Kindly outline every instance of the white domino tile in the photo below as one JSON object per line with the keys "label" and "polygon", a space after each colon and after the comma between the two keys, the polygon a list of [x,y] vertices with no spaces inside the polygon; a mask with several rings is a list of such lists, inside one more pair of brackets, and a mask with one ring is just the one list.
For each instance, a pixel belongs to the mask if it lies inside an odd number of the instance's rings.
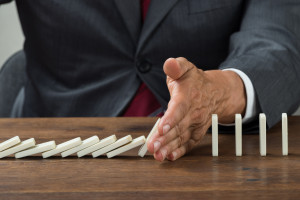
{"label": "white domino tile", "polygon": [[83,140],[81,145],[75,147],[61,153],[62,158],[63,157],[66,157],[73,154],[78,152],[91,146],[99,142],[100,140],[98,136],[93,136],[88,138],[84,140]]}
{"label": "white domino tile", "polygon": [[213,114],[212,117],[212,156],[218,156],[218,118],[217,114]]}
{"label": "white domino tile", "polygon": [[92,153],[92,155],[94,158],[111,151],[130,142],[132,141],[132,139],[131,135],[127,135],[129,136],[126,136],[118,140],[114,143],[107,146],[96,151]]}
{"label": "white domino tile", "polygon": [[29,156],[40,153],[45,152],[50,150],[55,149],[56,146],[55,141],[50,141],[48,142],[42,143],[35,146],[31,148],[24,151],[19,152],[15,154],[15,158],[22,158],[28,156]]}
{"label": "white domino tile", "polygon": [[82,141],[80,137],[77,137],[77,138],[67,141],[56,146],[56,148],[43,153],[43,155],[42,153],[43,158],[47,158],[60,153],[67,150],[80,145],[81,143],[82,145]]}
{"label": "white domino tile", "polygon": [[287,156],[288,154],[288,118],[286,113],[282,113],[282,154],[283,156]]}
{"label": "white domino tile", "polygon": [[147,137],[145,144],[141,146],[141,148],[139,150],[138,154],[140,157],[144,157],[147,152],[148,148],[147,150],[147,142],[149,138],[151,138],[154,133],[158,130],[158,124],[159,126],[160,117],[156,122],[152,129]]}
{"label": "white domino tile", "polygon": [[20,140],[19,136],[15,136],[15,137],[9,139],[1,143],[0,144],[0,152],[14,146],[15,145],[16,145],[22,141]]}
{"label": "white domino tile", "polygon": [[126,145],[112,151],[108,153],[107,152],[107,157],[110,158],[114,157],[115,156],[130,150],[139,146],[145,144],[146,140],[145,136],[141,136],[139,137],[134,139],[133,141]]}
{"label": "white domino tile", "polygon": [[77,155],[78,157],[82,157],[86,155],[96,151],[115,142],[116,142],[117,139],[115,135],[111,135],[113,136],[110,136],[101,140],[97,143],[89,147],[78,152],[77,151]]}
{"label": "white domino tile", "polygon": [[259,116],[259,131],[260,147],[260,155],[262,156],[266,156],[266,117],[264,113],[261,113]]}
{"label": "white domino tile", "polygon": [[236,152],[236,156],[242,156],[242,119],[241,114],[236,114],[235,117],[235,144]]}
{"label": "white domino tile", "polygon": [[5,157],[16,153],[27,149],[32,147],[35,146],[36,142],[35,144],[35,140],[36,139],[32,138],[21,142],[21,143],[18,144],[13,147],[1,152],[0,153],[0,158],[4,158]]}

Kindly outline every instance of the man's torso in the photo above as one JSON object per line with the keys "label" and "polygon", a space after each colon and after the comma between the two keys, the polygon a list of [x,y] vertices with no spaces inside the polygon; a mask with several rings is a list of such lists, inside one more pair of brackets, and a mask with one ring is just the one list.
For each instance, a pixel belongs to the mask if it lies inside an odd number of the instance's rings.
{"label": "man's torso", "polygon": [[[230,35],[239,29],[244,3],[240,0],[172,0],[166,1],[152,0],[143,27],[141,22],[139,5],[132,6],[126,1],[116,0],[112,1],[64,0],[35,1],[23,0],[17,2],[20,17],[26,40],[24,47],[27,58],[27,68],[28,82],[25,87],[25,101],[22,115],[26,117],[45,116],[116,116],[122,113],[134,95],[141,82],[145,82],[163,106],[167,105],[169,97],[165,82],[165,76],[162,69],[164,61],[170,57],[184,56],[203,70],[216,68],[227,58]],[[139,4],[139,0],[134,3]]]}

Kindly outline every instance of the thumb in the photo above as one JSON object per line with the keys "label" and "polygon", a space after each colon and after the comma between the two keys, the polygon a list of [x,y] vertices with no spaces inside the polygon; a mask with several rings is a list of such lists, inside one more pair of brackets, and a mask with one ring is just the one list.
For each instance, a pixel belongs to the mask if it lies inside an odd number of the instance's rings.
{"label": "thumb", "polygon": [[186,59],[182,57],[178,57],[180,58],[170,58],[166,60],[164,64],[163,69],[166,75],[175,80],[179,79],[180,78],[186,74],[189,71],[194,68],[194,65],[191,63]]}

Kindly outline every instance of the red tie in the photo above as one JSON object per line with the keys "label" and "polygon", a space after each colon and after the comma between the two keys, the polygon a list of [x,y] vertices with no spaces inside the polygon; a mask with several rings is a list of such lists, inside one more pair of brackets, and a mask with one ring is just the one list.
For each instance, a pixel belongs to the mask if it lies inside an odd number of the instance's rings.
{"label": "red tie", "polygon": [[[148,115],[161,116],[162,114],[161,110],[161,106],[159,103],[156,98],[148,88],[145,83],[141,83],[141,84],[136,94],[130,103],[123,116],[129,117],[138,116],[150,116]],[[141,10],[143,22],[144,22],[149,5],[151,0],[141,0]]]}

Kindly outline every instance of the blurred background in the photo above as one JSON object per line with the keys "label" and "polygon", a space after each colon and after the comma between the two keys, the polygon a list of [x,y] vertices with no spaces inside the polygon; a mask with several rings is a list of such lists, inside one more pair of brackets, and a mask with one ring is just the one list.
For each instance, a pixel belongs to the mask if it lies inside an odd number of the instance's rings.
{"label": "blurred background", "polygon": [[[0,6],[0,69],[6,60],[14,53],[19,50],[23,48],[24,37],[22,31],[18,17],[15,2],[7,4]],[[299,108],[296,112],[295,115],[300,115],[300,106]]]}

